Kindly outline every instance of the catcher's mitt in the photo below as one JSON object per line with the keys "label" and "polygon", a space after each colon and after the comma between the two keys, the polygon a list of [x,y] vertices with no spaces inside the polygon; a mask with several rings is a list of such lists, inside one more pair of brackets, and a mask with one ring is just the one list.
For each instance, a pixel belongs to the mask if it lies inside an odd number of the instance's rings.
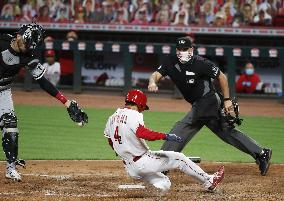
{"label": "catcher's mitt", "polygon": [[239,106],[236,100],[234,99],[230,100],[232,101],[234,112],[233,114],[228,113],[224,112],[223,113],[225,114],[223,118],[224,118],[225,122],[227,122],[228,126],[232,128],[235,128],[235,124],[237,124],[239,127],[242,123],[243,119],[242,120],[239,116]]}
{"label": "catcher's mitt", "polygon": [[69,107],[67,109],[69,115],[72,120],[80,126],[82,126],[86,123],[88,123],[88,117],[86,113],[80,108],[76,102],[77,101],[72,100]]}

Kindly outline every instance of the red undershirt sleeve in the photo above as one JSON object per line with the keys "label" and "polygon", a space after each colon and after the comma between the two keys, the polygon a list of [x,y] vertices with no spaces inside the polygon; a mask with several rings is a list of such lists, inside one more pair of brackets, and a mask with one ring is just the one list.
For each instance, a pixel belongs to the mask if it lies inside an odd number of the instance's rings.
{"label": "red undershirt sleeve", "polygon": [[136,136],[143,139],[150,141],[158,140],[162,140],[166,138],[166,134],[158,132],[156,132],[144,127],[144,126],[140,124],[137,129],[136,132]]}

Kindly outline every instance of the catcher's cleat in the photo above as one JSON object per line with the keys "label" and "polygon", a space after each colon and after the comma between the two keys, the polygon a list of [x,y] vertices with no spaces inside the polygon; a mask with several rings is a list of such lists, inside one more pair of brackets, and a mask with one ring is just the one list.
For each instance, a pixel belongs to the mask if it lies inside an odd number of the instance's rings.
{"label": "catcher's cleat", "polygon": [[260,172],[262,176],[265,176],[267,173],[269,169],[271,156],[272,156],[272,149],[265,149],[264,147],[263,152],[257,159],[257,164],[258,162]]}
{"label": "catcher's cleat", "polygon": [[206,190],[209,191],[214,191],[220,182],[223,180],[224,176],[224,166],[221,166],[217,172],[213,174],[211,178],[206,182],[205,183],[204,185]]}
{"label": "catcher's cleat", "polygon": [[26,164],[25,160],[21,159],[18,159],[15,161],[15,165],[18,165],[25,169],[26,168]]}
{"label": "catcher's cleat", "polygon": [[6,174],[6,178],[9,179],[16,181],[21,181],[21,176],[16,169],[16,167],[15,163],[7,163]]}

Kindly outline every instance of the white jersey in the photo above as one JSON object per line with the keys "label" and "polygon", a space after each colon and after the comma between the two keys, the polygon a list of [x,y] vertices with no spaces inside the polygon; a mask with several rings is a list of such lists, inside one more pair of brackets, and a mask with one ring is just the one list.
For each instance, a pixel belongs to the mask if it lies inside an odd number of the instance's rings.
{"label": "white jersey", "polygon": [[149,149],[144,139],[138,138],[136,135],[136,131],[140,125],[144,126],[143,114],[138,112],[138,111],[126,108],[120,109],[119,107],[113,115],[109,117],[104,133],[105,137],[110,138],[113,143],[113,147],[115,151],[119,156],[125,160],[130,161],[136,156],[140,156],[146,153]]}
{"label": "white jersey", "polygon": [[52,75],[56,73],[60,74],[59,75],[61,74],[60,63],[58,62],[54,62],[54,64],[50,65],[48,63],[44,63],[43,65],[46,69],[46,70],[45,74],[48,75]]}
{"label": "white jersey", "polygon": [[54,64],[50,65],[48,63],[44,63],[43,66],[47,69],[45,75],[44,75],[46,79],[50,81],[52,84],[56,86],[59,83],[61,71],[60,67],[60,63],[58,62],[54,62]]}

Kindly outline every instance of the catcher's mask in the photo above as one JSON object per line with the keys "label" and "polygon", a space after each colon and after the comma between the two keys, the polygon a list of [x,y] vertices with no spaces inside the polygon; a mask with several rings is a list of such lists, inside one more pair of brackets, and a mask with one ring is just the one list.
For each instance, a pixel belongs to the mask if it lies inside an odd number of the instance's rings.
{"label": "catcher's mask", "polygon": [[127,94],[125,100],[125,102],[131,102],[136,104],[139,110],[140,111],[149,110],[149,107],[147,105],[147,96],[140,90],[133,89],[135,90],[130,90]]}
{"label": "catcher's mask", "polygon": [[35,23],[30,23],[32,24],[26,24],[22,25],[18,32],[19,35],[21,35],[24,41],[25,45],[27,49],[35,50],[38,45],[43,42],[43,38],[44,32],[43,27]]}

